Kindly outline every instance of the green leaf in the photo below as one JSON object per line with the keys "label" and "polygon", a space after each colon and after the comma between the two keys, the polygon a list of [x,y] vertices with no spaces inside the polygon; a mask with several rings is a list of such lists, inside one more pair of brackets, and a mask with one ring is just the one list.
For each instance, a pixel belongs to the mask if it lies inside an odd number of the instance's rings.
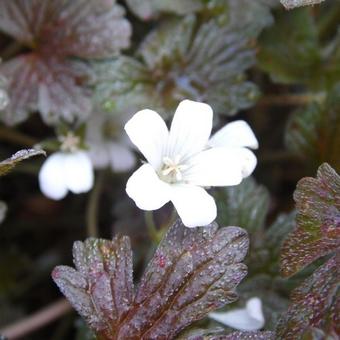
{"label": "green leaf", "polygon": [[[133,113],[144,106],[157,110],[162,114],[167,115],[173,112],[181,100],[188,99],[205,102],[211,105],[217,114],[233,115],[239,110],[251,106],[258,96],[258,91],[255,85],[247,81],[244,72],[255,63],[255,52],[250,46],[249,37],[241,30],[237,30],[227,25],[220,24],[212,19],[202,23],[194,16],[163,21],[160,25],[148,34],[140,46],[137,56],[141,61],[123,58],[105,66],[112,66],[111,71],[104,67],[95,81],[97,97],[102,105],[111,104],[113,110],[117,109]],[[132,92],[122,92],[124,88],[132,88]],[[121,105],[125,103],[126,107]]]}
{"label": "green leaf", "polygon": [[[277,336],[281,339],[302,339],[302,335],[310,332],[310,328],[314,327],[319,328],[327,333],[334,333],[338,333],[340,324],[339,311],[339,301],[340,297],[339,286],[340,277],[339,272],[339,258],[335,256],[330,259],[299,287],[294,290],[291,296],[292,303],[287,312],[282,317],[277,328]],[[307,337],[306,339],[312,339]]]}
{"label": "green leaf", "polygon": [[291,233],[288,236],[282,247],[281,260],[281,274],[287,277],[293,275],[314,261],[325,255],[333,253],[339,249],[340,245],[340,177],[329,165],[325,163],[318,168],[317,178],[312,178],[306,177],[299,181],[294,196],[297,211],[296,224],[296,229]]}
{"label": "green leaf", "polygon": [[240,185],[228,187],[221,189],[217,197],[219,214],[218,219],[219,223],[226,225],[237,225],[241,226],[250,232],[263,229],[265,220],[269,207],[269,194],[266,188],[257,184],[253,178],[250,177],[242,181]]}
{"label": "green leaf", "polygon": [[273,81],[287,84],[308,82],[320,67],[321,62],[321,58],[316,26],[313,17],[307,9],[298,9],[293,11],[279,13],[276,18],[275,25],[265,30],[261,36],[258,58],[260,67],[265,71],[269,73]]}
{"label": "green leaf", "polygon": [[237,227],[218,228],[216,224],[201,228],[186,228],[179,220],[169,230],[146,269],[134,294],[132,282],[132,256],[128,238],[118,236],[112,241],[97,239],[89,239],[84,242],[75,242],[73,254],[76,269],[64,266],[55,267],[52,275],[55,282],[94,332],[102,339],[154,339],[173,338],[183,329],[195,321],[204,318],[209,312],[237,299],[235,288],[246,274],[246,267],[242,262],[248,250],[248,238],[245,231]]}
{"label": "green leaf", "polygon": [[285,140],[287,147],[300,157],[306,159],[313,164],[319,164],[323,162],[327,162],[337,169],[340,169],[340,154],[339,156],[340,140],[340,85],[338,84],[329,94],[327,100],[322,103],[314,103],[294,113],[291,117],[286,129]]}
{"label": "green leaf", "polygon": [[113,60],[94,64],[96,76],[92,81],[96,86],[95,100],[104,111],[114,111],[120,114],[124,113],[127,117],[132,114],[146,107],[152,107],[155,109],[161,109],[160,99],[155,94],[154,85],[150,78],[150,73],[143,63],[133,58],[125,56],[121,56]]}
{"label": "green leaf", "polygon": [[281,247],[285,237],[291,232],[295,225],[295,220],[296,214],[293,212],[289,214],[283,214],[279,215],[271,226],[267,230],[265,236],[265,243],[269,249],[270,248],[272,252],[272,256],[278,256],[280,252]]}
{"label": "green leaf", "polygon": [[270,11],[271,7],[275,6],[275,0],[259,0],[255,1],[251,0],[231,0],[227,1],[223,0],[214,0],[210,2],[215,2],[227,5],[227,19],[231,26],[236,29],[240,29],[250,37],[256,38],[263,29],[273,24],[273,18]]}
{"label": "green leaf", "polygon": [[44,150],[29,149],[24,149],[17,152],[9,158],[1,162],[0,163],[0,176],[2,176],[6,174],[13,169],[16,165],[22,161],[27,159],[38,155],[43,155],[47,156]]}

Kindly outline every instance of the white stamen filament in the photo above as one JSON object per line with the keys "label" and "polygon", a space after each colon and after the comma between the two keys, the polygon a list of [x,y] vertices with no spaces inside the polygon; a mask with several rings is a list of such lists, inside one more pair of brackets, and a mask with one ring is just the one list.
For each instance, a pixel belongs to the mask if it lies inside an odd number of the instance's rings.
{"label": "white stamen filament", "polygon": [[163,156],[163,166],[161,170],[161,175],[165,177],[169,182],[177,181],[181,181],[183,178],[182,171],[184,171],[187,167],[187,165],[183,164],[179,164],[180,157],[178,156],[175,157],[174,160],[169,157],[165,156],[164,158]]}

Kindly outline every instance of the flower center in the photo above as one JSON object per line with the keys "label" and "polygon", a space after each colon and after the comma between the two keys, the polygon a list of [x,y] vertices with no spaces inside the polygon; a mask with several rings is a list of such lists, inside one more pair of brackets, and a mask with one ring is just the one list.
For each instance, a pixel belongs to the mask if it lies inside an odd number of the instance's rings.
{"label": "flower center", "polygon": [[60,148],[62,151],[69,152],[74,152],[78,150],[79,150],[80,140],[81,139],[72,132],[68,132],[67,135],[58,137],[59,141],[61,144]]}
{"label": "flower center", "polygon": [[176,158],[171,158],[167,156],[163,157],[163,164],[160,170],[159,174],[162,180],[163,180],[169,183],[174,183],[182,181],[183,177],[183,172],[187,167],[188,166],[184,164],[180,164],[180,157],[178,156],[174,157]]}

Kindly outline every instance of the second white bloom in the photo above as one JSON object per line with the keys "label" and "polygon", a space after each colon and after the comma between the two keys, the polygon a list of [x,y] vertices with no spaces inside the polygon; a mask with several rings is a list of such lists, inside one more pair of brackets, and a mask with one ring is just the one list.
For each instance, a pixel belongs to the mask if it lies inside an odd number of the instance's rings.
{"label": "second white bloom", "polygon": [[64,152],[60,151],[54,153],[48,157],[41,167],[39,174],[39,183],[41,191],[49,198],[56,200],[62,199],[67,195],[68,191],[78,194],[87,192],[92,188],[94,180],[94,173],[91,161],[86,152],[82,151],[70,152]]}
{"label": "second white bloom", "polygon": [[127,193],[141,210],[154,210],[158,209],[171,200],[184,224],[188,227],[204,226],[212,222],[216,217],[216,205],[214,200],[203,187],[236,185],[252,173],[256,165],[256,156],[247,148],[258,148],[258,143],[252,131],[245,121],[236,121],[228,124],[209,139],[212,130],[213,112],[209,105],[184,99],[179,105],[176,111],[169,131],[163,119],[155,112],[151,110],[143,110],[136,113],[124,127],[131,140],[143,154],[148,162],[140,167],[128,180],[126,188]]}

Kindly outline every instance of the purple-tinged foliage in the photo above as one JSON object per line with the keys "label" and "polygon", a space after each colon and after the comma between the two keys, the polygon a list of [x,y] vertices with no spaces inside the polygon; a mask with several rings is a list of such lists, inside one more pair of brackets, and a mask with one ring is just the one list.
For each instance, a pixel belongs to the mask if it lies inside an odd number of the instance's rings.
{"label": "purple-tinged foliage", "polygon": [[52,275],[54,280],[62,292],[68,299],[72,305],[85,320],[91,329],[95,331],[97,335],[110,340],[115,331],[122,320],[126,315],[132,305],[134,295],[132,277],[132,255],[129,238],[117,236],[113,241],[90,238],[83,242],[78,241],[74,243],[73,253],[74,262],[76,269],[65,266],[60,266],[55,268]]}
{"label": "purple-tinged foliage", "polygon": [[283,244],[281,256],[281,271],[283,275],[287,277],[293,275],[314,261],[325,255],[336,252],[340,247],[340,176],[325,162],[318,170],[317,178],[304,178],[299,181],[294,196],[296,202],[297,214],[296,220],[297,224],[296,229],[291,233]]}
{"label": "purple-tinged foliage", "polygon": [[88,98],[88,93],[84,87],[90,71],[89,66],[72,60],[67,59],[72,57],[83,58],[104,58],[111,57],[122,49],[128,47],[131,30],[129,22],[123,18],[124,9],[112,0],[78,0],[72,1],[46,0],[42,3],[38,0],[0,0],[0,30],[11,36],[24,46],[30,48],[33,52],[16,57],[2,64],[0,70],[8,79],[8,91],[11,101],[5,112],[3,119],[7,124],[14,124],[26,119],[29,113],[35,111],[40,111],[45,121],[52,124],[56,122],[57,118],[71,121],[77,118],[85,118],[91,109],[91,104]]}
{"label": "purple-tinged foliage", "polygon": [[318,170],[317,178],[303,178],[298,184],[294,196],[296,202],[297,214],[296,220],[297,224],[296,228],[288,237],[283,246],[281,257],[281,270],[284,276],[290,276],[296,273],[311,263],[323,256],[333,254],[330,258],[297,288],[293,292],[291,296],[291,304],[287,311],[280,320],[277,329],[277,334],[280,339],[297,339],[304,338],[323,339],[322,334],[329,334],[331,339],[332,334],[340,334],[340,299],[339,290],[340,274],[339,270],[340,258],[340,178],[335,171],[326,162]]}
{"label": "purple-tinged foliage", "polygon": [[292,303],[287,312],[281,319],[277,328],[277,334],[279,339],[300,339],[302,335],[306,335],[313,332],[312,328],[317,328],[321,329],[318,333],[340,334],[340,294],[339,290],[340,274],[339,269],[340,261],[339,254],[330,259],[322,266],[312,274],[312,276],[303,282],[303,284],[294,290],[291,296]]}
{"label": "purple-tinged foliage", "polygon": [[188,229],[179,220],[170,229],[161,243],[143,275],[133,298],[131,256],[128,238],[117,237],[112,241],[89,239],[84,243],[76,242],[74,248],[74,260],[76,269],[63,266],[56,267],[53,273],[53,278],[61,290],[95,333],[104,339],[172,339],[182,330],[195,321],[204,318],[208,313],[238,299],[235,288],[247,273],[246,267],[242,262],[248,250],[248,237],[245,231],[237,227],[218,228],[215,223],[207,227]]}

